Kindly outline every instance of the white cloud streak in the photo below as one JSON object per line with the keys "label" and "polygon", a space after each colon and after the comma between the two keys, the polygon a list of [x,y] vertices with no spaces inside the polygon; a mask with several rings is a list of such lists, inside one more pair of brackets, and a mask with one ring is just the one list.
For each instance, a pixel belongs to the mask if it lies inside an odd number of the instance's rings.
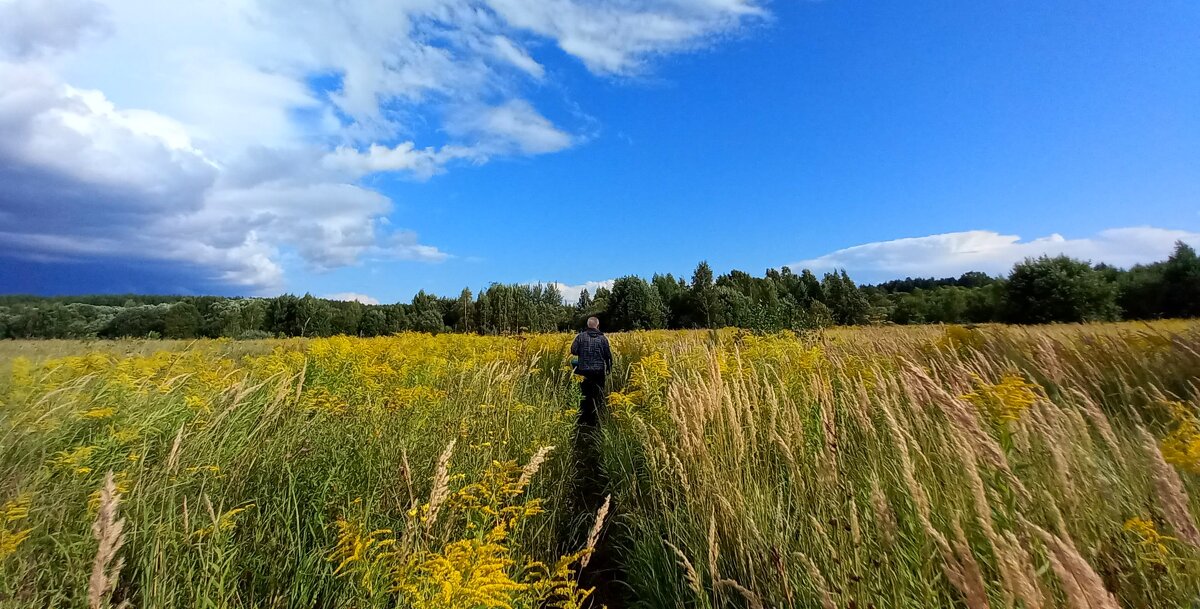
{"label": "white cloud streak", "polygon": [[597,289],[602,288],[611,289],[614,283],[613,279],[598,281],[590,281],[575,285],[558,282],[550,282],[546,283],[538,282],[534,282],[530,284],[552,285],[558,288],[564,303],[572,305],[577,303],[583,289],[588,290],[589,294],[594,297]]}
{"label": "white cloud streak", "polygon": [[1200,246],[1200,233],[1151,227],[1129,227],[1104,230],[1093,236],[1069,239],[1058,234],[1027,240],[1015,235],[1006,235],[991,231],[976,230],[869,243],[839,250],[819,257],[786,265],[797,270],[804,268],[820,271],[844,269],[853,276],[860,275],[883,278],[956,276],[968,271],[981,271],[996,275],[1007,273],[1015,263],[1029,257],[1064,254],[1072,257],[1124,267],[1166,259],[1177,240]]}
{"label": "white cloud streak", "polygon": [[323,297],[323,298],[331,300],[345,301],[349,302],[354,301],[364,304],[371,305],[376,305],[380,304],[380,301],[368,295],[354,292],[344,292],[340,293],[330,294]]}

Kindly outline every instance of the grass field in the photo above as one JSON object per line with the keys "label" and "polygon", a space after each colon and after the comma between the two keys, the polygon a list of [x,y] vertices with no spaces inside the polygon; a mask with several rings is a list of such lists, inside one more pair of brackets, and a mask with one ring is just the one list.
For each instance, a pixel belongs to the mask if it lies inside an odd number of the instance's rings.
{"label": "grass field", "polygon": [[610,417],[594,441],[573,434],[578,389],[566,361],[570,336],[483,337],[455,335],[233,342],[0,342],[0,607],[406,607],[427,608],[642,607],[1037,608],[1189,607],[1200,603],[1200,457],[1200,321],[1036,327],[867,327],[765,337],[732,330],[613,334],[616,365],[610,384]]}

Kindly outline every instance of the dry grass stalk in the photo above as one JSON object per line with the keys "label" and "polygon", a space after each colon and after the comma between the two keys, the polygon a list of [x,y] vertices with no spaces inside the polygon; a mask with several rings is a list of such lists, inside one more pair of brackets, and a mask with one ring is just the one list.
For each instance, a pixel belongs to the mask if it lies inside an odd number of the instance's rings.
{"label": "dry grass stalk", "polygon": [[797,553],[806,566],[809,576],[821,599],[822,609],[836,609],[837,606],[829,589],[828,583],[818,567],[812,559],[803,553]]}
{"label": "dry grass stalk", "polygon": [[824,550],[828,556],[836,562],[840,559],[839,555],[831,540],[831,538],[826,528],[815,516],[810,514],[809,518],[812,525],[813,529],[820,540]]}
{"label": "dry grass stalk", "polygon": [[187,497],[186,495],[182,498],[183,522],[183,529],[186,535],[190,536],[192,533],[190,526],[190,518]]}
{"label": "dry grass stalk", "polygon": [[449,495],[449,475],[448,466],[457,440],[451,440],[436,463],[434,481],[430,497],[428,510],[426,516],[426,527],[430,528],[436,520],[441,506]]}
{"label": "dry grass stalk", "polygon": [[771,435],[771,439],[784,457],[790,467],[795,467],[796,462],[793,454],[788,444],[779,434],[776,430],[772,429],[770,433]]}
{"label": "dry grass stalk", "polygon": [[719,403],[725,407],[722,413],[731,432],[726,435],[733,441],[733,454],[736,464],[740,468],[746,456],[746,435],[741,422],[736,405],[742,392],[738,390],[742,387],[742,383],[735,377],[729,388],[734,390],[730,395],[724,396]]}
{"label": "dry grass stalk", "polygon": [[901,469],[902,478],[908,487],[917,510],[917,514],[923,526],[927,529],[932,528],[928,498],[920,484],[915,479],[912,461],[907,442],[907,435],[898,423],[895,414],[889,405],[887,400],[882,400],[879,405],[896,450],[896,456]]}
{"label": "dry grass stalk", "polygon": [[1024,497],[1028,497],[1028,492],[1012,471],[1000,446],[983,428],[976,409],[949,393],[918,366],[908,362],[904,375],[904,390],[909,393],[910,399],[918,402],[923,399],[936,405],[956,429],[969,440],[969,446],[982,460],[1005,473],[1009,479],[1009,483]]}
{"label": "dry grass stalk", "polygon": [[[125,520],[117,518],[120,495],[117,490],[111,469],[105,476],[104,485],[100,492],[100,503],[96,520],[92,526],[92,533],[98,544],[88,587],[88,603],[90,609],[101,609],[110,606],[111,596],[116,586],[120,572],[125,560],[116,556],[125,542],[123,531]],[[127,601],[118,605],[119,609],[129,606]]]}
{"label": "dry grass stalk", "polygon": [[178,465],[178,462],[183,434],[186,424],[186,423],[180,425],[180,427],[174,440],[167,460],[166,469],[168,473],[173,473]]}
{"label": "dry grass stalk", "polygon": [[[670,451],[669,455],[672,460],[672,465],[678,476],[685,495],[692,495],[692,488],[684,466],[676,453]],[[664,444],[663,451],[668,452]]]}
{"label": "dry grass stalk", "polygon": [[1039,403],[1033,412],[1035,416],[1031,417],[1031,425],[1043,439],[1042,443],[1050,457],[1050,461],[1061,492],[1060,496],[1064,499],[1069,510],[1075,506],[1078,500],[1068,458],[1061,448],[1070,441],[1057,432],[1059,425],[1050,425],[1051,420],[1057,422],[1057,418],[1053,410]]}
{"label": "dry grass stalk", "polygon": [[703,596],[703,591],[698,574],[691,562],[681,550],[669,541],[665,541],[666,545],[675,553],[678,559],[678,563],[684,571],[685,575],[685,580],[692,591],[699,597]]}
{"label": "dry grass stalk", "polygon": [[1074,436],[1072,445],[1078,455],[1082,455],[1086,459],[1094,461],[1095,456],[1098,452],[1092,437],[1091,427],[1078,407],[1068,407],[1060,409],[1074,431]]}
{"label": "dry grass stalk", "polygon": [[952,525],[954,534],[953,543],[954,557],[945,557],[944,569],[948,577],[963,596],[967,606],[971,609],[987,609],[989,605],[985,586],[979,566],[970,548],[961,525],[955,520]]}
{"label": "dry grass stalk", "polygon": [[1027,609],[1040,609],[1046,604],[1032,560],[1027,550],[1012,532],[1005,532],[995,543],[998,559],[1002,564],[1006,564],[1011,578],[1006,584],[1017,600],[1021,600]]}
{"label": "dry grass stalk", "polygon": [[1047,556],[1050,566],[1060,581],[1063,592],[1067,600],[1067,606],[1071,609],[1092,609],[1090,603],[1081,586],[1075,579],[1073,574],[1062,562],[1056,553],[1051,551]]}
{"label": "dry grass stalk", "polygon": [[407,488],[410,503],[414,508],[416,505],[416,497],[413,482],[411,469],[408,458],[406,449],[402,448],[401,455],[402,474]]}
{"label": "dry grass stalk", "polygon": [[877,525],[887,546],[894,545],[898,535],[898,526],[890,504],[882,489],[877,476],[871,476],[871,502]]}
{"label": "dry grass stalk", "polygon": [[735,580],[731,579],[723,579],[716,582],[719,588],[729,588],[735,591],[745,599],[750,609],[763,609],[764,606],[759,596],[743,586]]}
{"label": "dry grass stalk", "polygon": [[824,442],[822,446],[821,461],[825,467],[821,467],[822,482],[831,488],[838,486],[839,480],[838,463],[837,430],[832,408],[823,400],[818,400]]}
{"label": "dry grass stalk", "polygon": [[857,505],[852,496],[850,499],[850,526],[852,541],[856,549],[861,546],[862,538],[860,524],[858,514]]}
{"label": "dry grass stalk", "polygon": [[530,460],[524,468],[518,482],[518,488],[525,489],[544,462],[548,454],[554,450],[555,446],[546,446],[541,448],[532,456]]}
{"label": "dry grass stalk", "polygon": [[1051,559],[1051,566],[1062,582],[1072,609],[1119,609],[1120,605],[1104,586],[1102,579],[1082,556],[1068,537],[1058,537],[1031,523],[1025,523],[1043,542]]}
{"label": "dry grass stalk", "polygon": [[1056,499],[1053,493],[1048,490],[1043,490],[1043,504],[1047,509],[1054,520],[1055,529],[1058,534],[1065,536],[1069,536],[1069,531],[1062,513],[1058,507]]}
{"label": "dry grass stalk", "polygon": [[695,452],[690,431],[689,417],[685,416],[683,409],[688,402],[682,394],[684,385],[680,383],[673,383],[667,389],[667,399],[668,411],[676,428],[679,432],[679,449],[686,455],[690,455]]}
{"label": "dry grass stalk", "polygon": [[711,579],[715,581],[720,579],[719,562],[720,553],[717,541],[716,514],[715,509],[711,512],[708,534],[708,563]]}
{"label": "dry grass stalk", "polygon": [[581,562],[581,568],[586,567],[589,563],[592,555],[599,540],[603,525],[608,513],[610,507],[611,495],[608,495],[597,513],[596,519],[588,536],[587,542]]}
{"label": "dry grass stalk", "polygon": [[1143,446],[1151,461],[1151,469],[1157,498],[1164,517],[1174,530],[1180,539],[1196,548],[1200,548],[1200,534],[1189,510],[1190,499],[1177,473],[1164,459],[1154,437],[1142,428],[1138,428],[1143,440]]}
{"label": "dry grass stalk", "polygon": [[1023,571],[1013,554],[1007,551],[1007,543],[996,531],[992,521],[992,511],[984,483],[978,471],[978,464],[973,453],[958,438],[952,437],[951,441],[963,462],[963,469],[973,498],[976,515],[976,521],[991,545],[997,558],[997,565],[1003,585],[999,588],[1006,606],[1012,606],[1016,594],[1023,586]]}
{"label": "dry grass stalk", "polygon": [[1084,392],[1077,390],[1071,391],[1077,399],[1084,413],[1092,422],[1112,455],[1119,461],[1123,458],[1123,452],[1108,418],[1093,401]]}

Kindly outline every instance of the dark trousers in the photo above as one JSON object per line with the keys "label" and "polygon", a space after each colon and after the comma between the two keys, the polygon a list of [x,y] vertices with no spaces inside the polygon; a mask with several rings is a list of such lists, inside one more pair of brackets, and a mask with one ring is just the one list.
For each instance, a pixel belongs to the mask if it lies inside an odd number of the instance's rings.
{"label": "dark trousers", "polygon": [[582,397],[580,408],[579,424],[583,426],[595,428],[599,426],[599,414],[604,405],[605,372],[580,372],[584,379],[581,383]]}

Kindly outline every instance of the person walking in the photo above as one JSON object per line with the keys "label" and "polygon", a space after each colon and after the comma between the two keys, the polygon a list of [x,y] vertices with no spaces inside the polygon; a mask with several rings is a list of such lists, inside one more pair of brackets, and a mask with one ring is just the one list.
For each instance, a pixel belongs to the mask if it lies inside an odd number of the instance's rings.
{"label": "person walking", "polygon": [[593,316],[588,318],[586,330],[578,334],[572,344],[570,353],[577,358],[574,362],[575,372],[583,377],[581,388],[583,396],[580,406],[580,426],[597,427],[599,423],[599,413],[604,405],[604,391],[606,376],[612,369],[612,355],[608,339],[599,329],[599,319]]}

